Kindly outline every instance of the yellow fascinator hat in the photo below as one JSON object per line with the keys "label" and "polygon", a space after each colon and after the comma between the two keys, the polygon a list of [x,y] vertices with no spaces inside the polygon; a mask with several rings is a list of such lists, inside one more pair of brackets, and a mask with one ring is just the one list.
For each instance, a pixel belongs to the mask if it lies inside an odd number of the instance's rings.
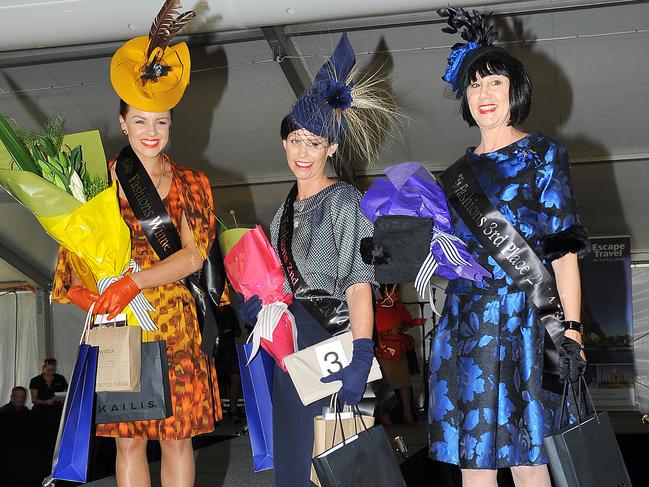
{"label": "yellow fascinator hat", "polygon": [[110,72],[111,83],[117,95],[129,105],[140,110],[151,112],[163,112],[171,109],[179,103],[189,82],[191,64],[189,50],[185,42],[170,47],[169,43],[188,22],[196,16],[195,12],[191,11],[179,14],[182,7],[180,0],[167,0],[155,19],[147,36],[141,36],[130,40],[117,50],[111,61]]}

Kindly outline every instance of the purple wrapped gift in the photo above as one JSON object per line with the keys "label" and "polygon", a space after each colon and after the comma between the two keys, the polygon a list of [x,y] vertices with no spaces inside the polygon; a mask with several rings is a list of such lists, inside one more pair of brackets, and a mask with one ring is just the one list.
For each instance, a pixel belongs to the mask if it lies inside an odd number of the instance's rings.
{"label": "purple wrapped gift", "polygon": [[443,188],[438,184],[432,174],[419,162],[407,162],[386,168],[385,172],[388,178],[376,180],[363,197],[360,203],[360,209],[369,220],[374,222],[381,216],[394,215],[409,216],[432,219],[434,224],[430,247],[430,253],[422,265],[415,281],[415,285],[421,297],[425,297],[428,283],[433,274],[449,279],[463,278],[478,281],[491,276],[489,272],[479,265],[467,249],[464,242],[452,234],[452,226],[448,206]]}

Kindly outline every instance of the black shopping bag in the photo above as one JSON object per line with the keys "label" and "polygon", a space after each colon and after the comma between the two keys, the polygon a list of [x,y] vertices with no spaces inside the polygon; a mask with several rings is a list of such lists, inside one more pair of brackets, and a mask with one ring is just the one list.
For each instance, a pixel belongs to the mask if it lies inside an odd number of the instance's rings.
{"label": "black shopping bag", "polygon": [[577,422],[562,428],[555,434],[544,438],[544,446],[548,455],[550,469],[555,487],[632,487],[631,483],[607,412],[596,412],[585,381],[582,375],[578,386],[579,392],[575,394],[575,384],[565,386],[564,390],[561,415],[566,405],[568,386],[571,390],[576,405],[583,397],[585,406],[589,398],[594,411],[583,419],[577,407]]}
{"label": "black shopping bag", "polygon": [[313,458],[313,463],[322,487],[356,487],[361,486],[384,487],[402,487],[406,486],[388,438],[382,426],[376,426],[360,432],[356,435],[346,439],[338,445]]}
{"label": "black shopping bag", "polygon": [[142,342],[142,352],[140,386],[140,392],[105,392],[97,393],[95,412],[95,424],[116,422],[165,419],[173,414],[172,408],[166,347],[165,341]]}

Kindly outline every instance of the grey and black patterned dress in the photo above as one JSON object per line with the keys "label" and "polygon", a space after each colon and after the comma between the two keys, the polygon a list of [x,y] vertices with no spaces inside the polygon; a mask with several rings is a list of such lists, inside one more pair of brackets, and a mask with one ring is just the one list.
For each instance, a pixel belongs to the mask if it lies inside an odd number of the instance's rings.
{"label": "grey and black patterned dress", "polygon": [[[364,263],[359,252],[361,239],[372,235],[373,225],[359,212],[359,205],[362,195],[355,187],[340,180],[311,197],[294,202],[294,229],[292,243],[292,251],[295,262],[308,286],[312,289],[322,289],[338,299],[345,299],[345,289],[355,283],[363,282],[374,283],[373,267]],[[271,223],[271,243],[278,251],[278,236],[283,204],[278,210]],[[285,279],[285,291],[290,293],[291,289]]]}
{"label": "grey and black patterned dress", "polygon": [[[312,289],[323,290],[340,299],[345,299],[345,291],[352,283],[374,283],[373,267],[364,263],[360,255],[360,242],[362,238],[372,235],[372,224],[359,212],[359,203],[362,195],[355,187],[343,182],[337,182],[309,198],[294,202],[294,230],[292,242],[292,251],[295,262],[308,286]],[[313,418],[322,413],[322,407],[329,405],[330,398],[323,399],[307,406],[303,406],[287,373],[275,366],[273,389],[273,417],[274,485],[278,487],[311,487],[310,476],[311,455],[313,446]],[[295,317],[298,330],[298,348],[302,349],[327,339],[331,335],[296,301],[290,308]],[[271,242],[277,251],[279,230],[283,204],[276,214],[271,225]],[[292,292],[285,279],[285,292]]]}

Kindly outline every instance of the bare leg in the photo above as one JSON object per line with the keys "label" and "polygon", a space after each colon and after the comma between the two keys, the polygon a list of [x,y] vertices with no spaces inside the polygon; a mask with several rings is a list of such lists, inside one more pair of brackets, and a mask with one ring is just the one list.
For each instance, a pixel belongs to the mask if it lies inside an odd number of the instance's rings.
{"label": "bare leg", "polygon": [[161,463],[161,483],[162,487],[193,487],[195,479],[195,463],[191,438],[187,439],[160,441],[162,454]]}
{"label": "bare leg", "polygon": [[462,483],[463,487],[497,487],[497,470],[464,469],[461,470],[462,478]]}
{"label": "bare leg", "polygon": [[125,438],[116,438],[117,453],[116,462],[116,475],[118,487],[150,487],[151,483],[148,463],[146,453],[147,440]]}
{"label": "bare leg", "polygon": [[512,474],[516,487],[551,487],[551,483],[547,465],[541,465],[539,466],[525,466],[513,467],[511,468]]}
{"label": "bare leg", "polygon": [[404,423],[411,425],[416,424],[412,415],[411,391],[411,387],[407,387],[398,390],[401,399],[402,405]]}

